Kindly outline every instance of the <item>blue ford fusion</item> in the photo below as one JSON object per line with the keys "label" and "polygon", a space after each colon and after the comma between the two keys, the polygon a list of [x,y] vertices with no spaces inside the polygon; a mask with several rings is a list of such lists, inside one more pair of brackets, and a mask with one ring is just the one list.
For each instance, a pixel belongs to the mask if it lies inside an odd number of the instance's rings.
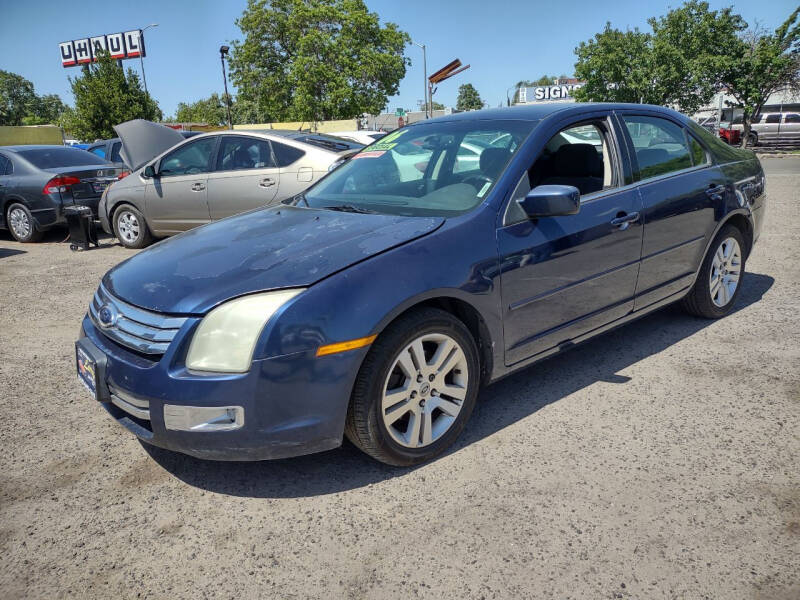
{"label": "blue ford fusion", "polygon": [[144,442],[207,459],[256,460],[307,454],[340,446],[344,436],[374,458],[393,465],[410,465],[432,458],[453,443],[471,415],[480,386],[672,302],[680,301],[689,312],[705,318],[720,318],[732,310],[743,282],[746,260],[759,233],[765,206],[764,174],[753,153],[728,147],[676,111],[646,105],[575,104],[534,106],[464,113],[411,125],[382,138],[286,205],[253,211],[181,234],[140,253],[107,272],[93,298],[76,345],[79,378],[113,418]]}

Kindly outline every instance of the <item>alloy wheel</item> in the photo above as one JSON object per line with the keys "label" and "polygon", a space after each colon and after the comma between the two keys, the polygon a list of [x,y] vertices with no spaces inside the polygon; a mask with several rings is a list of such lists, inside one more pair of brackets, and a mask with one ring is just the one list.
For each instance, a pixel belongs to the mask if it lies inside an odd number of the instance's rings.
{"label": "alloy wheel", "polygon": [[28,237],[31,231],[31,224],[27,214],[22,208],[15,207],[9,212],[8,217],[10,227],[17,237],[23,239]]}
{"label": "alloy wheel", "polygon": [[119,215],[117,219],[117,232],[124,242],[133,243],[138,239],[140,232],[140,224],[136,215],[127,210],[123,210]]}
{"label": "alloy wheel", "polygon": [[726,306],[732,299],[739,284],[742,263],[740,246],[735,238],[729,237],[721,242],[714,255],[711,266],[710,275],[710,294],[714,305],[721,308]]}
{"label": "alloy wheel", "polygon": [[463,350],[456,340],[445,334],[432,333],[419,336],[404,348],[395,359],[385,381],[381,407],[381,416],[386,430],[395,442],[407,448],[422,448],[432,444],[448,431],[456,420],[466,398],[469,376],[467,359]]}

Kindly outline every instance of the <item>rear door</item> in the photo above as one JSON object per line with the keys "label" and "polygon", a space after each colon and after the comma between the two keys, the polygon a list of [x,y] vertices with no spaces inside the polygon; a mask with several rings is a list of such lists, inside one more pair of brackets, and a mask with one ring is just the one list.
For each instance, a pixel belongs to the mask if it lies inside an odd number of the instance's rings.
{"label": "rear door", "polygon": [[156,233],[177,233],[207,223],[211,220],[207,199],[207,182],[219,136],[208,136],[186,143],[166,155],[159,161],[157,177],[147,184],[145,204],[148,221]]}
{"label": "rear door", "polygon": [[[500,258],[506,364],[510,365],[568,343],[575,338],[624,316],[632,311],[641,251],[642,232],[639,195],[635,186],[626,185],[627,158],[619,140],[618,126],[605,110],[593,117],[561,123],[533,163],[520,177],[497,235]],[[516,202],[532,188],[544,184],[571,185],[582,191],[579,214],[529,220]]]}
{"label": "rear door", "polygon": [[678,293],[691,284],[710,236],[714,230],[716,209],[732,191],[726,188],[726,179],[718,167],[712,163],[710,155],[698,140],[686,131],[682,124],[662,114],[639,113],[634,111],[619,111],[629,145],[641,194],[644,228],[642,247],[642,260],[637,284],[635,308],[637,310]]}
{"label": "rear door", "polygon": [[795,143],[800,142],[800,114],[796,113],[785,113],[783,123],[781,124],[780,137],[780,143]]}
{"label": "rear door", "polygon": [[217,220],[255,208],[272,204],[276,200],[280,183],[279,168],[275,165],[269,140],[247,136],[221,135],[216,161],[216,168],[208,176],[208,202],[211,220]]}

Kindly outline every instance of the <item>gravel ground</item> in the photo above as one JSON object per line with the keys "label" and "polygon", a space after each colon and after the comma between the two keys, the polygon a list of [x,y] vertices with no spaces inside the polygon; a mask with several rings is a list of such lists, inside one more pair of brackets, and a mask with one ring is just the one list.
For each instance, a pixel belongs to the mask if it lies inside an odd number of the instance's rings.
{"label": "gravel ground", "polygon": [[769,208],[763,235],[751,258],[736,312],[724,320],[709,323],[666,309],[486,388],[457,448],[438,460],[413,470],[380,466],[349,446],[319,455],[275,462],[229,464],[206,462],[142,446],[90,400],[74,376],[73,343],[82,315],[102,273],[131,253],[108,240],[102,249],[72,254],[57,232],[38,245],[20,245],[0,231],[0,594],[5,598],[557,598],[698,598],[787,600],[800,598],[800,267],[800,158],[763,158],[768,174]]}

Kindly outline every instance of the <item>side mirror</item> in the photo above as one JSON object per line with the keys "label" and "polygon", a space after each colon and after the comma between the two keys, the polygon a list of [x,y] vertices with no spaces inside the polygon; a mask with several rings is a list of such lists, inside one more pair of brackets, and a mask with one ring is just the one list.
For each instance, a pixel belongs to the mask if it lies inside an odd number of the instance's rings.
{"label": "side mirror", "polygon": [[560,185],[540,185],[533,189],[523,198],[516,201],[530,219],[544,217],[571,215],[579,213],[580,204],[580,193],[578,189],[572,186]]}
{"label": "side mirror", "polygon": [[147,178],[153,178],[157,177],[154,167],[152,164],[145,166],[143,173],[143,176]]}

